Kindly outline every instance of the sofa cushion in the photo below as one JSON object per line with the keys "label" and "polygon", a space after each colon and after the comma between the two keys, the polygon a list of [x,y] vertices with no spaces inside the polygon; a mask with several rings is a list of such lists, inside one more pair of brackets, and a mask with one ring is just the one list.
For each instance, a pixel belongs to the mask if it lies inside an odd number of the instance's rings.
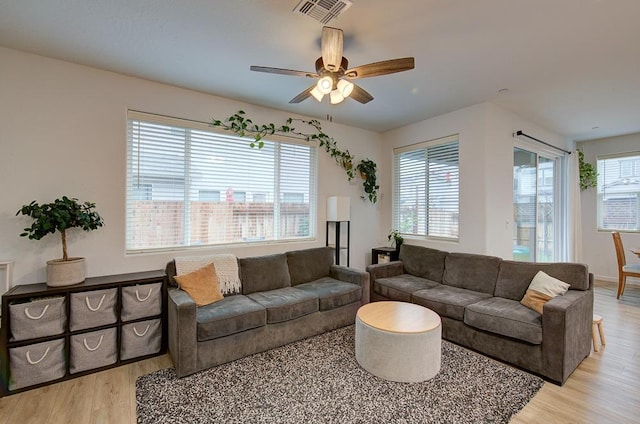
{"label": "sofa cushion", "polygon": [[491,297],[489,294],[449,286],[441,285],[437,287],[425,290],[420,290],[412,294],[411,298],[411,302],[427,307],[442,316],[462,321],[464,317],[464,311],[466,306]]}
{"label": "sofa cushion", "polygon": [[425,279],[434,281],[439,283],[442,282],[445,266],[445,259],[448,253],[447,252],[420,246],[412,245],[402,244],[399,257],[403,264],[405,272]]}
{"label": "sofa cushion", "polygon": [[267,310],[267,323],[270,324],[282,322],[290,320],[319,311],[318,302],[318,298],[315,294],[289,287],[279,289],[255,293],[247,295],[247,297],[261,305]]}
{"label": "sofa cushion", "polygon": [[286,254],[292,286],[317,280],[323,277],[329,276],[330,271],[330,267],[333,263],[333,248],[325,247],[286,252]]}
{"label": "sofa cushion", "polygon": [[362,290],[361,286],[354,284],[337,280],[330,277],[325,277],[315,281],[298,285],[295,288],[315,295],[319,300],[319,310],[324,311],[334,309],[360,300],[362,296]]}
{"label": "sofa cushion", "polygon": [[553,277],[571,285],[571,289],[588,290],[589,280],[588,269],[586,265],[575,263],[533,263],[503,260],[501,263],[494,294],[496,297],[500,297],[518,301],[522,299],[529,285],[538,271],[542,271]]}
{"label": "sofa cushion", "polygon": [[518,301],[496,297],[492,297],[467,306],[465,311],[464,318],[465,324],[476,328],[527,342],[533,344],[541,344],[542,340],[542,325],[541,316],[536,312],[520,304]]}
{"label": "sofa cushion", "polygon": [[240,276],[242,283],[242,291],[245,295],[257,292],[277,289],[291,286],[291,281],[289,271],[287,264],[287,259],[285,254],[274,254],[272,255],[244,258],[239,259]]}
{"label": "sofa cushion", "polygon": [[222,337],[263,326],[266,324],[266,313],[265,308],[242,295],[231,295],[215,303],[197,308],[196,315],[197,337],[198,341],[204,341]]}
{"label": "sofa cushion", "polygon": [[374,292],[389,299],[408,302],[411,302],[411,294],[417,291],[436,287],[441,284],[437,282],[409,274],[403,274],[395,277],[380,278],[375,280],[373,287]]}
{"label": "sofa cushion", "polygon": [[500,265],[501,259],[497,257],[476,254],[456,253],[449,253],[445,260],[445,270],[443,280],[443,284],[450,286],[466,289],[493,295]]}

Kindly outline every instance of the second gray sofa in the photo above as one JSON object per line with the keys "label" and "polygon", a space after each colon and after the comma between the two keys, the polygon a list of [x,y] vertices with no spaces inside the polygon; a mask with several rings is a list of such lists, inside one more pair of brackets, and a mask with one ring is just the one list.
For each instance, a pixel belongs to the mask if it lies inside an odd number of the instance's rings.
{"label": "second gray sofa", "polygon": [[[590,354],[593,311],[593,275],[588,272],[586,265],[574,263],[533,263],[510,261],[491,256],[460,253],[451,253],[419,246],[402,244],[398,261],[366,267],[371,279],[371,300],[392,300],[416,303],[431,309],[441,316],[443,338],[543,376],[562,385],[583,359]],[[539,270],[570,285],[568,292],[552,299],[544,305],[542,315],[520,303],[530,283]]]}

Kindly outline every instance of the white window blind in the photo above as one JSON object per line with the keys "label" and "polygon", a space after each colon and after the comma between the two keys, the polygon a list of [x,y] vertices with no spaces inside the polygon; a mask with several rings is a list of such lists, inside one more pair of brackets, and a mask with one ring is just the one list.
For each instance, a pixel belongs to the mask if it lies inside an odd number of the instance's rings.
{"label": "white window blind", "polygon": [[247,139],[220,133],[203,123],[129,111],[127,136],[128,144],[126,217],[126,249],[128,253],[196,246],[310,239],[315,237],[316,178],[317,148],[308,144],[266,140],[263,149],[252,149]]}
{"label": "white window blind", "polygon": [[640,152],[635,152],[622,155],[599,157],[597,161],[598,178],[597,182],[598,200],[598,229],[608,231],[615,230],[631,232],[640,232]]}
{"label": "white window blind", "polygon": [[410,146],[394,149],[393,216],[393,226],[403,234],[416,236],[445,238],[457,240],[459,235],[459,148],[457,135]]}

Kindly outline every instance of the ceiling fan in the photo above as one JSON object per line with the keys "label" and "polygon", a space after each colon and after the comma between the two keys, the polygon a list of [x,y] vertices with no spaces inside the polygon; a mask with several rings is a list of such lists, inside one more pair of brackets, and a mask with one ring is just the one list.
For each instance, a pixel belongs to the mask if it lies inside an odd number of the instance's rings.
{"label": "ceiling fan", "polygon": [[383,75],[410,70],[414,68],[414,57],[409,57],[382,61],[359,66],[352,68],[348,68],[348,61],[343,55],[343,30],[325,26],[322,31],[321,48],[322,56],[315,61],[315,72],[309,72],[261,66],[251,66],[249,70],[261,72],[314,78],[318,78],[318,81],[292,99],[288,103],[299,103],[312,96],[320,103],[325,95],[329,95],[331,104],[337,104],[350,97],[359,102],[365,104],[374,99],[367,91],[350,81],[356,79]]}

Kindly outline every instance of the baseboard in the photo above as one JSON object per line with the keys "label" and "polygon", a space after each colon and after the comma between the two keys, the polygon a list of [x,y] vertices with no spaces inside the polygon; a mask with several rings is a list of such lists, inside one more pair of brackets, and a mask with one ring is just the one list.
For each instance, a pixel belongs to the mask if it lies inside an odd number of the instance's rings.
{"label": "baseboard", "polygon": [[598,275],[594,275],[594,279],[597,280],[609,282],[616,282],[617,284],[618,278],[616,277],[604,276]]}

